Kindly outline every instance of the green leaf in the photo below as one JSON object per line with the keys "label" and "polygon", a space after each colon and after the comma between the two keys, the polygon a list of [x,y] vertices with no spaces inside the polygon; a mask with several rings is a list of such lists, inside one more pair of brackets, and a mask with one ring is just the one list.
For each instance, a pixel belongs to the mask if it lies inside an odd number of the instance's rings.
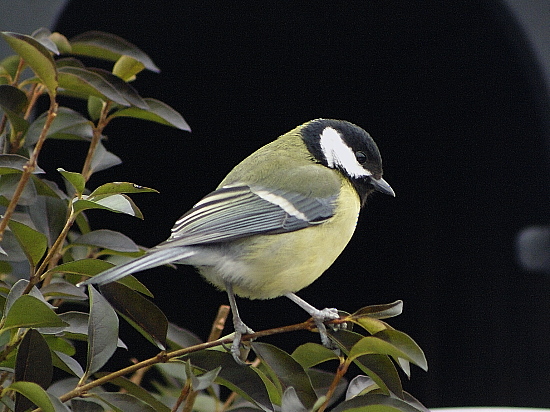
{"label": "green leaf", "polygon": [[52,356],[53,364],[55,367],[80,378],[83,376],[84,372],[80,364],[73,358],[61,352],[52,352]]}
{"label": "green leaf", "polygon": [[52,357],[53,365],[58,368],[66,372],[74,375],[80,378],[84,375],[84,371],[79,363],[75,359],[68,355],[62,352],[54,351],[52,353]]}
{"label": "green leaf", "polygon": [[[2,196],[6,199],[12,199],[16,191],[20,181],[20,175],[13,174],[9,174],[0,177],[0,196]],[[18,204],[23,206],[27,206],[35,204],[37,197],[37,191],[34,182],[30,181],[25,185],[21,194],[18,200]]]}
{"label": "green leaf", "polygon": [[109,249],[121,252],[138,252],[140,251],[139,247],[135,243],[135,242],[125,235],[119,232],[105,229],[100,229],[84,234],[73,241],[72,244],[86,245]]}
{"label": "green leaf", "polygon": [[36,40],[50,51],[56,55],[58,55],[59,51],[56,44],[52,41],[50,37],[52,33],[49,29],[43,27],[36,30],[31,34],[32,38],[36,39]]}
{"label": "green leaf", "polygon": [[78,212],[89,209],[99,209],[108,210],[117,213],[123,213],[143,219],[142,213],[132,200],[127,196],[123,194],[114,194],[116,195],[100,196],[91,196],[86,199],[79,199],[74,202],[74,210]]}
{"label": "green leaf", "polygon": [[[0,175],[6,174],[10,174],[22,172],[29,161],[29,159],[19,155],[13,154],[2,154],[0,157]],[[35,174],[42,173],[46,172],[42,169],[37,166],[33,172]]]}
{"label": "green leaf", "polygon": [[[91,259],[87,258],[65,263],[49,270],[44,276],[48,276],[58,274],[72,274],[80,276],[85,276],[89,277],[94,276],[114,266],[112,263],[98,259]],[[118,282],[121,283],[147,296],[153,297],[152,293],[140,282],[134,276],[128,276]]]}
{"label": "green leaf", "polygon": [[49,308],[47,304],[32,296],[24,295],[16,299],[9,310],[4,323],[2,330],[25,327],[27,328],[50,327],[64,327],[68,326],[53,310]]}
{"label": "green leaf", "polygon": [[119,157],[108,151],[106,149],[103,144],[99,142],[93,155],[91,165],[91,169],[93,173],[104,170],[122,163],[122,161]]}
{"label": "green leaf", "polygon": [[189,354],[186,358],[190,359],[193,366],[197,367],[205,371],[209,371],[221,367],[220,372],[216,381],[220,384],[234,391],[247,400],[260,407],[264,410],[273,411],[273,406],[270,400],[268,392],[263,381],[253,367],[245,367],[237,364],[229,353],[222,352],[214,350],[205,350]]}
{"label": "green leaf", "polygon": [[[49,347],[45,340],[39,332],[34,329],[29,329],[20,344],[17,352],[14,375],[15,381],[22,381],[33,382],[45,389],[50,385],[53,374],[52,358]],[[18,393],[16,396],[16,409],[24,411],[33,406],[33,404],[30,400]]]}
{"label": "green leaf", "polygon": [[307,343],[300,346],[292,353],[292,357],[305,369],[307,369],[330,360],[338,360],[338,356],[331,350],[319,344],[313,343]]}
{"label": "green leaf", "polygon": [[41,80],[48,90],[49,94],[55,96],[58,85],[57,74],[55,63],[51,55],[50,51],[36,40],[29,36],[11,32],[1,32],[3,38],[18,55],[19,55]]}
{"label": "green leaf", "polygon": [[[126,390],[130,394],[134,396],[144,402],[153,407],[156,412],[170,412],[170,408],[165,405],[154,397],[150,392],[137,385],[128,379],[124,377],[120,377],[111,380],[108,382]],[[102,373],[98,373],[97,376],[102,377],[107,374]]]}
{"label": "green leaf", "polygon": [[89,395],[100,399],[113,408],[118,412],[126,412],[130,411],[135,412],[156,412],[154,408],[141,400],[130,394],[123,393],[103,392],[96,392]]}
{"label": "green leaf", "polygon": [[126,193],[158,193],[158,191],[154,189],[141,186],[133,183],[125,182],[114,182],[110,183],[104,184],[95,189],[90,195],[90,197],[105,195],[117,194]]}
{"label": "green leaf", "polygon": [[367,393],[369,394],[357,396],[349,400],[344,401],[335,407],[331,412],[345,412],[343,411],[354,412],[428,412],[428,410],[420,404],[413,398],[409,396],[404,400],[398,398],[377,393]]}
{"label": "green leaf", "polygon": [[168,342],[173,350],[192,346],[203,343],[201,339],[193,333],[174,324],[169,322],[168,327],[167,334],[167,338]]}
{"label": "green leaf", "polygon": [[389,304],[375,305],[368,306],[358,310],[352,316],[354,317],[367,316],[378,319],[384,319],[397,316],[401,314],[403,309],[403,301],[399,300]]}
{"label": "green leaf", "polygon": [[71,46],[67,38],[63,35],[57,32],[53,32],[49,37],[52,42],[55,43],[56,46],[61,53],[66,54],[71,53]]}
{"label": "green leaf", "polygon": [[48,285],[41,288],[41,292],[43,296],[52,299],[62,299],[70,301],[77,301],[86,300],[87,296],[84,292],[82,288],[77,287],[71,283],[63,279],[58,278],[54,278]]}
{"label": "green leaf", "polygon": [[[20,57],[17,55],[12,55],[7,57],[0,61],[0,81],[3,76],[7,76],[11,80],[15,78],[17,71],[19,67]],[[7,84],[6,82],[2,84]]]}
{"label": "green leaf", "polygon": [[166,338],[168,326],[168,320],[162,311],[153,303],[136,292],[125,286],[116,282],[100,286],[100,289],[104,297],[112,306],[116,310],[138,330],[143,335],[151,341],[162,350],[166,350]]}
{"label": "green leaf", "polygon": [[[52,402],[45,390],[35,383],[33,382],[17,381],[19,382],[14,382],[2,391],[2,396],[5,396],[8,391],[14,391],[21,394],[27,398],[34,404],[39,407],[45,412],[56,412]],[[21,412],[26,409],[20,409],[16,406],[15,412]]]}
{"label": "green leaf", "polygon": [[88,113],[90,117],[93,121],[97,121],[100,117],[105,103],[101,98],[94,96],[90,96],[88,99],[87,105]]}
{"label": "green leaf", "polygon": [[366,354],[379,354],[392,356],[394,359],[403,358],[427,371],[427,362],[423,352],[413,340],[407,335],[402,332],[394,330],[384,330],[373,336],[368,336],[363,338],[352,347],[348,356],[353,359]]}
{"label": "green leaf", "polygon": [[61,168],[56,169],[66,180],[66,181],[70,183],[75,190],[77,195],[80,197],[84,193],[86,181],[82,174],[75,172],[69,172]]}
{"label": "green leaf", "polygon": [[[63,333],[63,336],[69,339],[88,341],[89,321],[90,317],[89,314],[82,312],[70,311],[59,315],[62,320],[69,325],[60,330],[56,330],[53,328],[41,328],[41,332],[46,333]],[[119,338],[117,341],[117,347],[126,349],[128,347]]]}
{"label": "green leaf", "polygon": [[143,109],[149,109],[147,104],[133,87],[119,77],[105,70],[101,69],[93,68],[89,68],[88,70],[101,76],[112,88],[118,92],[121,97],[127,101],[131,105]]}
{"label": "green leaf", "polygon": [[314,408],[306,408],[303,404],[299,397],[295,388],[291,386],[286,388],[283,394],[281,404],[281,410],[283,411],[304,412],[308,412]]}
{"label": "green leaf", "polygon": [[121,56],[125,55],[129,56],[142,63],[149,70],[156,72],[160,71],[147,54],[131,43],[120,37],[112,34],[98,31],[90,31],[77,35],[70,40],[72,47],[72,52],[78,55],[82,55],[115,61],[117,61]]}
{"label": "green leaf", "polygon": [[100,75],[88,69],[69,66],[59,67],[58,73],[59,87],[64,90],[68,91],[71,96],[87,99],[91,96],[93,96],[112,101],[122,106],[130,106],[130,104],[115,88]]}
{"label": "green leaf", "polygon": [[113,68],[113,74],[119,77],[125,81],[131,81],[135,79],[136,75],[145,69],[145,65],[141,62],[137,60],[132,57],[126,55],[122,55],[116,62]]}
{"label": "green leaf", "polygon": [[[77,112],[65,107],[59,107],[57,115],[50,127],[46,136],[52,139],[84,140],[89,141],[93,135],[93,125],[91,121],[87,119]],[[46,121],[47,113],[44,113],[35,120],[30,126],[25,138],[25,145],[28,147],[33,145],[37,142]]]}
{"label": "green leaf", "polygon": [[143,99],[147,104],[149,109],[143,109],[136,107],[123,108],[113,113],[110,117],[129,117],[152,121],[165,125],[171,126],[186,131],[191,131],[190,127],[180,114],[168,105],[158,100],[150,98],[145,98]]}
{"label": "green leaf", "polygon": [[86,369],[85,376],[87,376],[98,371],[111,357],[114,353],[117,347],[119,322],[116,313],[109,303],[105,300],[95,288],[89,285],[88,290],[90,301],[90,312],[88,328],[88,348]]}
{"label": "green leaf", "polygon": [[14,131],[23,133],[28,130],[29,125],[28,121],[24,118],[24,112],[28,104],[28,101],[25,93],[19,89],[10,85],[0,85],[0,107],[4,112],[11,124]]}
{"label": "green leaf", "polygon": [[48,244],[47,237],[43,234],[28,226],[11,219],[8,224],[10,229],[17,239],[32,266],[36,267],[46,251]]}
{"label": "green leaf", "polygon": [[302,403],[309,411],[317,401],[317,396],[314,391],[309,378],[303,367],[284,351],[272,345],[255,341],[252,345],[254,352],[261,358],[265,365],[271,369],[279,379],[283,385],[284,389],[290,387],[294,387],[299,398]]}

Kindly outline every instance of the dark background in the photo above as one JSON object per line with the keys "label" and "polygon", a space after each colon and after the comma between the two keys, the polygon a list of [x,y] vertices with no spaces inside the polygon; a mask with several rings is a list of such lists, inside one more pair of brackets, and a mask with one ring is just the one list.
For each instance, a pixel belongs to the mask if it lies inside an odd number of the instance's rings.
{"label": "dark background", "polygon": [[[91,186],[114,180],[126,180],[161,190],[161,194],[134,196],[146,217],[144,221],[102,213],[93,215],[95,228],[110,227],[125,233],[144,246],[152,246],[166,238],[174,221],[219,182],[232,166],[254,150],[307,120],[319,117],[346,119],[366,128],[377,141],[384,159],[385,175],[398,197],[372,196],[353,240],[331,270],[299,295],[319,308],[328,306],[353,311],[365,305],[404,300],[404,313],[389,323],[411,335],[425,351],[431,367],[427,374],[417,368],[405,388],[428,406],[550,406],[549,277],[521,270],[515,262],[514,243],[518,232],[527,225],[548,223],[548,152],[544,142],[548,105],[542,101],[543,86],[526,42],[504,8],[498,2],[386,1],[336,2],[213,2],[124,1],[95,2],[72,0],[55,28],[69,37],[90,29],[116,33],[144,49],[162,70],[162,74],[144,73],[135,85],[142,96],[159,98],[181,112],[194,131],[190,134],[147,122],[118,120],[108,127],[106,147],[123,158],[124,164],[94,177]],[[173,321],[205,338],[218,306],[226,302],[226,296],[204,283],[190,267],[173,270],[162,268],[142,274],[139,278],[155,292],[156,302]],[[303,321],[307,315],[284,298],[265,302],[238,300],[244,320],[256,330]],[[79,147],[65,158],[57,158],[54,141],[42,159],[67,170],[85,151]],[[290,350],[306,341],[319,339],[311,334],[292,334],[266,340]],[[154,350],[139,339],[130,352]]]}

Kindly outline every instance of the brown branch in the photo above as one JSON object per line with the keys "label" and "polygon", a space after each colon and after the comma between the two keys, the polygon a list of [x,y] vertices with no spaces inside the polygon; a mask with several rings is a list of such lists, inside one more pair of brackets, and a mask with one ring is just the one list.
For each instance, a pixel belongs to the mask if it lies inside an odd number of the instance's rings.
{"label": "brown branch", "polygon": [[[106,383],[116,378],[131,374],[142,368],[148,367],[155,364],[164,363],[176,358],[195,352],[224,344],[230,344],[234,338],[230,336],[210,342],[207,342],[189,347],[176,350],[168,353],[162,352],[155,356],[104,376],[74,389],[61,396],[60,401],[65,402],[76,397],[83,396],[90,390]],[[301,330],[311,330],[315,329],[314,321],[310,320],[297,324],[260,331],[253,334],[244,335],[241,340],[247,341],[261,337],[277,334]],[[337,319],[327,323],[341,323],[345,321]],[[33,412],[41,412],[40,408],[33,410]]]}
{"label": "brown branch", "polygon": [[23,172],[20,180],[12,198],[6,209],[3,217],[0,223],[0,242],[3,238],[3,235],[20,198],[25,186],[29,180],[34,170],[36,169],[38,156],[46,139],[47,133],[52,123],[57,115],[58,105],[53,95],[50,95],[50,106],[44,126],[30,158],[23,168]]}

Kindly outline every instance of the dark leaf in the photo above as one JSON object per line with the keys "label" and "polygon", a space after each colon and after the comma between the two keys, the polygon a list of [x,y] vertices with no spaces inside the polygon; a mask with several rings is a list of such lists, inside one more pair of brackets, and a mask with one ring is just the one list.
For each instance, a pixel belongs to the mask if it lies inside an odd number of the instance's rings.
{"label": "dark leaf", "polygon": [[58,75],[59,87],[69,92],[76,97],[88,99],[89,96],[95,96],[103,99],[112,101],[122,106],[130,106],[130,103],[108,82],[100,75],[88,69],[69,66],[59,67]]}
{"label": "dark leaf", "polygon": [[[14,173],[23,172],[25,167],[30,160],[20,155],[12,154],[2,154],[0,157],[0,174],[10,174]],[[45,173],[45,171],[39,167],[36,167],[33,173],[37,174],[40,173]]]}
{"label": "dark leaf", "polygon": [[[74,261],[65,263],[53,268],[46,272],[46,275],[53,275],[58,273],[65,274],[71,274],[89,277],[94,276],[114,266],[113,264],[103,260],[97,259],[81,259]],[[140,282],[134,276],[128,276],[118,282],[121,283],[147,296],[153,297],[152,293]]]}
{"label": "dark leaf", "polygon": [[232,356],[228,353],[212,350],[206,350],[192,353],[187,356],[191,361],[192,365],[206,371],[213,370],[221,366],[221,369],[217,379],[218,383],[236,392],[244,398],[256,405],[267,411],[273,411],[273,405],[272,405],[264,382],[252,367],[246,367],[236,364]]}
{"label": "dark leaf", "polygon": [[28,101],[25,93],[17,88],[10,85],[0,85],[0,107],[8,118],[15,132],[21,132],[23,133],[28,129],[29,125],[28,121],[24,117],[24,112],[27,106]]}
{"label": "dark leaf", "polygon": [[308,375],[300,364],[284,351],[272,345],[255,341],[252,345],[254,352],[260,357],[267,367],[271,368],[280,381],[285,389],[289,387],[294,387],[299,398],[303,405],[311,409],[316,402],[317,398]]}
{"label": "dark leaf", "polygon": [[167,340],[170,346],[173,350],[193,346],[202,343],[202,340],[197,336],[191,332],[178,326],[174,324],[169,322],[168,327],[167,336]]}
{"label": "dark leaf", "polygon": [[[128,379],[124,377],[120,377],[109,381],[110,383],[126,390],[130,394],[134,396],[152,407],[153,407],[156,412],[170,412],[170,409],[156,398],[148,391],[137,385]],[[98,373],[97,376],[100,377],[104,376],[106,374]]]}
{"label": "dark leaf", "polygon": [[357,396],[349,400],[343,402],[336,406],[332,411],[333,412],[355,411],[368,412],[425,412],[425,409],[420,409],[403,400],[381,394],[369,393],[368,394]]}
{"label": "dark leaf", "polygon": [[125,393],[102,392],[100,393],[93,393],[91,396],[95,397],[103,401],[113,408],[118,412],[126,412],[130,411],[135,412],[157,412],[153,407],[132,395]]}
{"label": "dark leaf", "polygon": [[[80,114],[66,107],[60,107],[56,117],[53,121],[47,133],[47,138],[60,139],[68,139],[91,140],[93,133],[93,126],[92,122],[84,117]],[[28,147],[33,145],[37,142],[46,120],[46,113],[37,118],[30,126],[25,138],[25,145]]]}
{"label": "dark leaf", "polygon": [[90,71],[99,75],[115,90],[132,106],[147,110],[148,109],[148,105],[141,97],[135,89],[129,84],[123,80],[119,77],[105,70],[101,69],[93,68],[89,68]]}
{"label": "dark leaf", "polygon": [[168,324],[167,318],[161,310],[150,301],[142,296],[138,293],[123,285],[115,282],[100,286],[101,293],[109,303],[142,334],[149,339],[162,350],[166,350],[166,339]]}
{"label": "dark leaf", "polygon": [[45,389],[50,385],[53,373],[52,360],[49,347],[45,340],[39,332],[34,329],[29,329],[25,335],[19,346],[16,359],[15,376],[15,381],[28,381],[36,383]]}
{"label": "dark leaf", "polygon": [[131,43],[122,38],[112,34],[98,31],[90,31],[77,35],[70,40],[73,53],[87,56],[116,61],[123,55],[129,56],[142,63],[149,70],[156,72],[160,71],[156,65],[152,61],[147,54]]}
{"label": "dark leaf", "polygon": [[[20,175],[16,174],[7,174],[9,175],[0,176],[0,195],[7,199],[12,199],[19,185],[20,179]],[[37,191],[33,181],[29,181],[24,187],[17,204],[27,206],[31,205],[36,202],[37,195]]]}
{"label": "dark leaf", "polygon": [[[14,376],[15,381],[24,381],[33,382],[45,389],[50,385],[53,374],[52,357],[48,345],[40,333],[34,329],[29,329],[20,344],[17,352]],[[16,399],[16,411],[24,411],[33,406],[33,402],[17,392]]]}
{"label": "dark leaf", "polygon": [[104,229],[100,229],[84,234],[73,241],[73,244],[89,245],[121,252],[138,252],[140,249],[130,238],[120,232]]}
{"label": "dark leaf", "polygon": [[[370,376],[385,394],[392,392],[398,396],[402,396],[402,387],[400,379],[394,364],[387,355],[372,353],[356,357],[353,361],[363,372]],[[349,354],[350,351],[364,336],[354,332],[344,330],[340,330],[331,334],[332,338],[345,353]]]}
{"label": "dark leaf", "polygon": [[87,296],[84,292],[82,288],[77,287],[71,283],[63,279],[58,278],[54,278],[48,285],[41,288],[41,292],[43,296],[52,299],[62,299],[70,301],[75,301],[86,300]]}
{"label": "dark leaf", "polygon": [[106,149],[103,144],[99,142],[93,155],[91,165],[91,169],[93,173],[104,170],[122,163],[122,161],[119,157],[108,151]]}
{"label": "dark leaf", "polygon": [[307,412],[311,410],[311,408],[306,408],[301,401],[297,394],[295,388],[291,386],[287,388],[284,392],[282,397],[281,412]]}
{"label": "dark leaf", "polygon": [[52,352],[53,365],[59,369],[71,374],[80,378],[83,376],[84,372],[81,366],[75,359],[68,355],[62,352]]}
{"label": "dark leaf", "polygon": [[116,313],[109,303],[105,300],[95,288],[89,285],[88,290],[90,301],[90,312],[88,328],[88,348],[86,369],[85,376],[87,376],[98,371],[111,357],[114,353],[117,347],[119,322]]}
{"label": "dark leaf", "polygon": [[49,29],[43,27],[34,31],[31,35],[36,40],[45,47],[51,52],[56,55],[58,55],[59,51],[56,44],[52,41],[50,37],[52,33]]}
{"label": "dark leaf", "polygon": [[49,50],[32,37],[12,32],[2,32],[3,38],[10,46],[26,63],[40,79],[47,89],[50,95],[55,95],[58,84],[56,66]]}
{"label": "dark leaf", "polygon": [[123,108],[115,112],[110,116],[115,117],[129,117],[152,121],[162,124],[178,128],[178,129],[191,132],[190,127],[180,114],[168,105],[158,100],[150,98],[144,98],[144,101],[148,104],[148,109],[143,109],[136,107]]}

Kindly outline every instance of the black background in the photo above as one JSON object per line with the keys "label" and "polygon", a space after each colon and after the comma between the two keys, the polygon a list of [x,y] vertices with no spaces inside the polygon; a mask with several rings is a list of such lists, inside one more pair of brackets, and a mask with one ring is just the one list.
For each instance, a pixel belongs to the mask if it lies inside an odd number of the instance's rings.
{"label": "black background", "polygon": [[[254,150],[301,123],[317,117],[339,118],[355,122],[370,132],[379,145],[384,160],[385,175],[398,197],[372,196],[353,240],[331,270],[299,295],[317,307],[334,306],[350,312],[368,304],[404,300],[404,313],[389,323],[411,335],[425,351],[431,367],[427,374],[416,367],[406,389],[430,407],[479,405],[550,406],[549,280],[545,275],[523,272],[514,261],[514,238],[525,225],[548,223],[548,176],[541,85],[524,41],[503,9],[497,3],[424,1],[296,2],[223,2],[113,1],[97,3],[72,0],[55,28],[69,37],[90,29],[116,33],[144,49],[162,70],[162,74],[144,73],[135,84],[142,96],[159,98],[181,112],[194,131],[190,134],[148,122],[118,120],[108,127],[106,147],[123,158],[125,164],[95,175],[90,186],[113,180],[126,180],[161,190],[161,194],[133,196],[145,215],[145,221],[102,213],[92,214],[94,227],[120,230],[147,247],[166,239],[174,221],[219,182],[232,166]],[[226,302],[225,295],[203,282],[190,267],[175,271],[162,267],[139,276],[156,295],[156,302],[174,322],[206,337],[218,306]],[[266,301],[238,300],[244,320],[256,330],[303,321],[306,313],[285,299]],[[75,152],[60,158],[54,141],[46,149],[41,167],[77,168],[86,148],[75,145]],[[289,350],[317,336],[303,333],[267,339]],[[129,354],[153,351],[143,340],[135,340]]]}

